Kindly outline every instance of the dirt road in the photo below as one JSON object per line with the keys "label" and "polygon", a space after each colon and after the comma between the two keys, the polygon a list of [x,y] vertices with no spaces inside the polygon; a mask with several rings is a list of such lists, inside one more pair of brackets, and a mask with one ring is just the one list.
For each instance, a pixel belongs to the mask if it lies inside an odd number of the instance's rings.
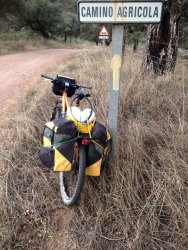
{"label": "dirt road", "polygon": [[52,66],[57,62],[65,60],[68,56],[72,55],[75,51],[71,49],[45,49],[47,50],[42,50],[15,54],[0,56],[0,102],[1,110],[4,110],[6,106],[12,102],[18,95],[22,88],[23,85],[24,89],[27,86],[36,83],[37,80],[40,79],[40,75],[46,70]]}

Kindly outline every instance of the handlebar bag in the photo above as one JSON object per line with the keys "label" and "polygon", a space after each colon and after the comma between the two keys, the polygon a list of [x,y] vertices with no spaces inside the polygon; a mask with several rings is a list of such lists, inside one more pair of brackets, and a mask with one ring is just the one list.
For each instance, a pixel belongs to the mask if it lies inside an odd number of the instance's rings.
{"label": "handlebar bag", "polygon": [[52,90],[55,95],[59,95],[62,96],[62,95],[65,90],[65,86],[68,85],[68,87],[66,87],[67,96],[70,97],[72,97],[75,93],[75,89],[76,91],[75,87],[76,83],[75,79],[69,78],[70,77],[61,76],[57,76],[56,82],[53,84],[52,89]]}
{"label": "handlebar bag", "polygon": [[52,169],[55,171],[67,171],[71,170],[71,164],[73,160],[74,155],[74,151],[75,139],[77,136],[77,130],[75,126],[74,122],[64,119],[66,120],[58,119],[54,119],[54,120],[45,124],[45,129],[44,127],[42,142],[43,146],[40,148],[39,153],[39,157],[43,164]]}
{"label": "handlebar bag", "polygon": [[92,141],[89,145],[88,147],[87,162],[87,166],[85,171],[86,175],[93,176],[100,176],[101,168],[101,166],[104,160],[107,156],[109,148],[110,136],[109,132],[107,130],[104,125],[98,122],[96,122],[93,128],[92,133]]}

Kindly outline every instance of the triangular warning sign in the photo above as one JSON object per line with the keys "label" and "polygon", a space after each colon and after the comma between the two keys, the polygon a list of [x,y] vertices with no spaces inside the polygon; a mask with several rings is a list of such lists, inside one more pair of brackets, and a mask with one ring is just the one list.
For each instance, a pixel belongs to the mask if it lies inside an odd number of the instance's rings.
{"label": "triangular warning sign", "polygon": [[102,28],[99,33],[99,36],[110,36],[110,35],[105,26],[104,24],[102,27]]}

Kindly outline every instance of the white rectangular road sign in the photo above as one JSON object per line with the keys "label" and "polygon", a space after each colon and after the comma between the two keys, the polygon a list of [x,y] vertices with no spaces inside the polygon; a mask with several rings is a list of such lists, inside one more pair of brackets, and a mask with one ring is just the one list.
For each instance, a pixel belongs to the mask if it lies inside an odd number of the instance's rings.
{"label": "white rectangular road sign", "polygon": [[109,39],[109,36],[98,36],[99,39]]}
{"label": "white rectangular road sign", "polygon": [[139,1],[122,1],[118,0],[108,1],[110,0],[105,1],[93,0],[95,1],[80,0],[78,3],[78,7],[79,19],[81,23],[159,23],[161,20],[163,5],[163,0]]}

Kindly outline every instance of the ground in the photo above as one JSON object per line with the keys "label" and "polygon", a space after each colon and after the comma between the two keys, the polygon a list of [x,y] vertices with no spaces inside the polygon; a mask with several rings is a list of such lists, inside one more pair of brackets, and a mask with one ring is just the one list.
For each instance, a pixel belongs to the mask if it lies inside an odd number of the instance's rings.
{"label": "ground", "polygon": [[75,50],[71,49],[47,49],[45,50],[40,50],[36,51],[19,53],[15,54],[0,56],[0,97],[1,113],[8,106],[14,103],[14,102],[18,96],[22,95],[28,86],[36,83],[40,79],[40,75],[46,70],[51,67],[55,64],[65,59],[69,56],[73,54]]}

